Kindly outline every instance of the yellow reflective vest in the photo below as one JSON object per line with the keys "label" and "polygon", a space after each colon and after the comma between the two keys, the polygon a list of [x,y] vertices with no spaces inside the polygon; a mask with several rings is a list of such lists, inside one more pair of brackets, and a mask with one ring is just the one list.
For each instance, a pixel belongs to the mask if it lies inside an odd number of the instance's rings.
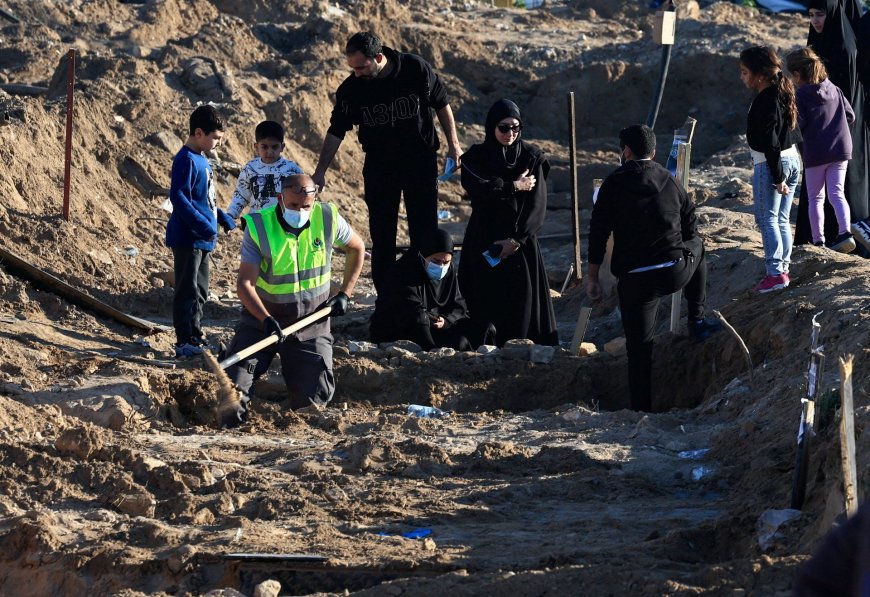
{"label": "yellow reflective vest", "polygon": [[[284,326],[307,315],[328,298],[330,289],[332,252],[335,238],[338,213],[335,204],[315,202],[312,208],[309,225],[299,232],[298,236],[286,231],[279,220],[278,206],[274,205],[259,212],[246,215],[247,228],[261,255],[260,270],[256,285],[256,292],[269,312]],[[304,340],[329,331],[328,320],[322,324],[317,324],[299,333],[299,339]]]}

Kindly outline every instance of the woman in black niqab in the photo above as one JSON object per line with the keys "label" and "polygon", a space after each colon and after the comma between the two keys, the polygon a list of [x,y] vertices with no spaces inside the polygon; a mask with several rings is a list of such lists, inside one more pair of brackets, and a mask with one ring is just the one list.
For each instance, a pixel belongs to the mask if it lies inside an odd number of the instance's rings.
{"label": "woman in black niqab", "polygon": [[[491,107],[486,118],[484,143],[473,145],[462,157],[462,185],[471,201],[472,212],[466,229],[459,266],[459,285],[472,317],[488,320],[495,325],[498,345],[502,345],[509,339],[530,339],[538,344],[558,345],[556,325],[545,267],[536,236],[543,224],[546,212],[548,162],[539,149],[521,140],[522,120],[519,108],[512,101],[501,99]],[[500,262],[492,267],[482,254],[496,244],[501,247]]]}
{"label": "woman in black niqab", "polygon": [[[845,196],[850,208],[852,222],[866,219],[868,215],[868,184],[870,184],[868,162],[870,143],[864,113],[864,90],[858,76],[856,39],[847,12],[843,6],[843,0],[810,0],[808,8],[826,12],[823,31],[817,33],[811,24],[807,42],[824,62],[830,81],[840,88],[852,107],[856,117],[850,127],[853,143],[852,159],[849,161],[845,184]],[[806,244],[812,241],[809,227],[808,208],[805,185],[802,185],[794,244]],[[835,238],[837,233],[835,219],[830,204],[826,202],[825,231],[826,238]]]}

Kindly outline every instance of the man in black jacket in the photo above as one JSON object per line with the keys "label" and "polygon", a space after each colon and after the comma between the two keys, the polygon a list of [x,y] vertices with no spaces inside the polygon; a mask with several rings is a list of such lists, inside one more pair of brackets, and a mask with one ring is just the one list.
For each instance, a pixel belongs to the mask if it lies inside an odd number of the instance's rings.
{"label": "man in black jacket", "polygon": [[379,295],[383,290],[387,273],[395,259],[399,202],[404,195],[411,245],[416,253],[423,234],[437,226],[437,153],[439,142],[433,120],[433,110],[437,115],[448,142],[448,156],[458,163],[461,154],[452,111],[442,82],[429,64],[417,55],[397,52],[383,45],[380,39],[371,33],[361,32],[351,37],[346,45],[347,64],[353,71],[336,90],[336,101],[318,162],[312,177],[316,184],[323,186],[326,173],[346,133],[357,124],[359,139],[366,156],[363,172],[372,246],[372,277]]}
{"label": "man in black jacket", "polygon": [[684,190],[664,167],[653,161],[656,141],[653,131],[645,125],[632,125],[619,132],[621,166],[606,178],[600,189],[591,217],[588,259],[587,295],[594,300],[600,299],[599,269],[604,258],[607,241],[612,231],[614,240],[610,271],[619,279],[617,289],[627,349],[631,406],[637,410],[650,411],[652,406],[652,352],[656,315],[661,298],[684,288],[688,303],[690,336],[699,342],[721,328],[720,323],[704,319],[706,292],[706,266],[703,242],[697,235],[695,209]]}
{"label": "man in black jacket", "polygon": [[495,327],[489,322],[469,317],[465,301],[460,293],[456,272],[452,261],[453,239],[445,230],[435,229],[423,236],[420,252],[408,252],[395,264],[384,293],[378,296],[375,312],[370,323],[371,340],[378,343],[403,339],[412,340],[426,350],[438,347],[448,347],[460,350],[473,350],[484,344],[495,344]]}

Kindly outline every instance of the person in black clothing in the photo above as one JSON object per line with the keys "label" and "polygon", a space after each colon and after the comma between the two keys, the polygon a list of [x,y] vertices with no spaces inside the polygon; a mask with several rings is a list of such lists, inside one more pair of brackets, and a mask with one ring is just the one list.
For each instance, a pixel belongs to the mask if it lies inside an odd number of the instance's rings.
{"label": "person in black clothing", "polygon": [[447,231],[436,229],[424,236],[420,252],[407,252],[396,264],[385,293],[378,296],[375,312],[370,323],[371,340],[378,343],[404,339],[412,340],[426,350],[438,347],[448,347],[460,350],[472,350],[483,344],[494,344],[495,328],[489,322],[470,318],[463,298],[460,292],[452,259],[453,240]]}
{"label": "person in black clothing", "polygon": [[[497,331],[497,344],[501,347],[508,339],[529,339],[540,345],[558,345],[557,331],[547,275],[536,237],[546,215],[546,179],[550,165],[539,149],[520,140],[523,125],[519,109],[512,101],[501,99],[492,106],[486,118],[484,143],[473,146],[463,157],[461,182],[471,201],[472,211],[465,234],[459,268],[460,286],[472,315],[492,321]],[[491,260],[482,255],[486,251]]]}
{"label": "person in black clothing", "polygon": [[[810,27],[807,42],[822,60],[827,70],[830,81],[840,88],[853,109],[856,118],[850,125],[853,148],[847,169],[844,190],[853,225],[852,230],[856,239],[863,244],[861,231],[854,225],[870,217],[870,206],[868,202],[868,190],[870,183],[870,142],[864,106],[865,100],[864,88],[860,79],[859,53],[855,35],[850,19],[854,19],[854,11],[844,8],[842,0],[809,0]],[[804,244],[812,242],[808,213],[808,197],[802,188],[795,232],[795,244]],[[837,236],[834,211],[826,204],[825,209],[825,238],[833,238]],[[865,246],[864,255],[868,254]]]}
{"label": "person in black clothing", "polygon": [[661,298],[684,288],[688,303],[689,335],[699,342],[721,328],[720,323],[704,319],[707,272],[703,240],[697,235],[695,209],[687,194],[666,169],[654,161],[656,140],[653,131],[645,125],[632,125],[619,132],[622,165],[604,180],[592,211],[588,255],[587,296],[596,301],[602,297],[599,274],[609,236],[612,232],[614,241],[610,270],[618,279],[617,290],[627,349],[631,407],[636,410],[650,411],[652,406],[652,350],[657,311]]}
{"label": "person in black clothing", "polygon": [[870,595],[870,500],[866,500],[855,514],[842,523],[831,529],[815,551],[811,559],[803,563],[798,569],[793,588],[794,597],[865,596]]}
{"label": "person in black clothing", "polygon": [[459,162],[461,154],[452,111],[442,81],[427,62],[417,55],[397,52],[383,45],[380,39],[371,33],[365,32],[353,35],[346,44],[347,63],[353,71],[338,87],[330,123],[312,180],[323,187],[326,172],[347,132],[357,125],[359,139],[366,155],[363,172],[372,246],[372,278],[379,294],[384,288],[386,274],[395,260],[399,202],[404,197],[411,245],[416,252],[423,234],[437,226],[437,153],[439,142],[433,120],[433,110],[437,115],[448,142],[448,156]]}

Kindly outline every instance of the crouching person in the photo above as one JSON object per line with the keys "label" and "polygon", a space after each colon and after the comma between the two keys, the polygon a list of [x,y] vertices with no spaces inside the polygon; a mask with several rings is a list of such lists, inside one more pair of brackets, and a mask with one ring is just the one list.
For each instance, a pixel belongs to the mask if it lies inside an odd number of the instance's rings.
{"label": "crouching person", "polygon": [[487,321],[470,317],[460,291],[453,261],[453,240],[448,232],[435,228],[425,235],[419,252],[408,252],[396,263],[386,283],[387,292],[378,296],[375,312],[370,323],[370,334],[373,342],[386,342],[401,339],[411,340],[427,350],[439,347],[448,347],[460,350],[473,350],[483,344],[495,344],[495,327]]}
{"label": "crouching person", "polygon": [[[227,374],[245,396],[250,397],[254,381],[267,370],[276,353],[281,357],[282,374],[294,409],[311,404],[324,405],[331,400],[335,387],[332,360],[332,337],[328,318],[313,324],[286,338],[281,330],[325,306],[332,306],[331,316],[346,313],[348,301],[362,269],[365,245],[332,204],[315,201],[317,188],[309,176],[300,174],[282,178],[282,190],[278,204],[247,216],[236,290],[244,308],[227,353],[234,354],[273,334],[279,340],[227,369]],[[329,298],[333,246],[344,248],[346,258],[341,291]]]}

